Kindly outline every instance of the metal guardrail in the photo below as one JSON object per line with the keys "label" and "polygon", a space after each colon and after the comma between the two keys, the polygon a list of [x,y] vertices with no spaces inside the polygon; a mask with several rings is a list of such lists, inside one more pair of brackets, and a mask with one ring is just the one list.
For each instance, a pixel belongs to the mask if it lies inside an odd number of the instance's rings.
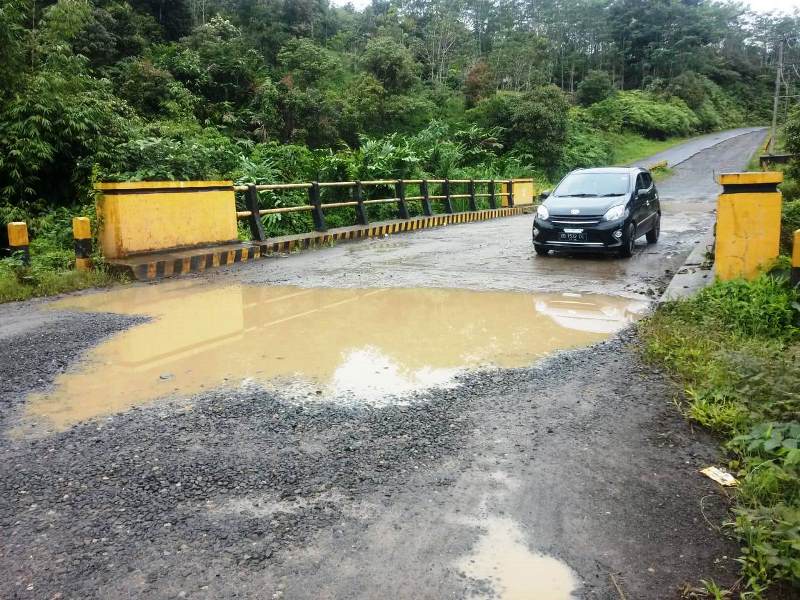
{"label": "metal guardrail", "polygon": [[[237,219],[248,219],[254,241],[265,241],[266,235],[260,217],[264,215],[307,212],[311,213],[316,231],[324,232],[328,230],[324,212],[331,209],[355,207],[357,225],[369,225],[368,207],[372,205],[396,203],[398,219],[411,219],[407,202],[420,201],[424,216],[434,215],[432,202],[441,202],[445,213],[454,214],[453,199],[468,199],[468,211],[478,211],[478,198],[487,198],[491,209],[498,209],[498,198],[507,198],[509,207],[514,207],[513,182],[532,182],[533,179],[502,180],[488,179],[399,179],[358,181],[236,185],[233,191],[245,194],[246,210],[236,212]],[[307,189],[308,203],[294,206],[260,208],[259,192],[268,191],[279,192]],[[347,188],[351,190],[350,198],[342,201],[322,202],[321,191],[327,188]],[[366,198],[365,187],[391,186],[394,190],[393,196],[384,198]],[[415,186],[419,190],[416,195],[407,195],[407,186]],[[453,186],[465,187],[465,193],[453,193]],[[497,190],[497,183],[508,186],[505,192]],[[485,187],[485,191],[480,193],[476,191],[478,186]]]}

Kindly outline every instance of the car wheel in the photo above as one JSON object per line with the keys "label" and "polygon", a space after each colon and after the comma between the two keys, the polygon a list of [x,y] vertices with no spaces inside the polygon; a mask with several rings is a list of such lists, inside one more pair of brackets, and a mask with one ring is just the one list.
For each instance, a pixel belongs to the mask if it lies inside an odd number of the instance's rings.
{"label": "car wheel", "polygon": [[537,245],[534,246],[535,251],[538,256],[547,256],[549,252],[549,249],[545,247]]}
{"label": "car wheel", "polygon": [[656,214],[655,222],[651,230],[647,232],[646,237],[648,244],[654,244],[658,241],[660,233],[660,215]]}
{"label": "car wheel", "polygon": [[620,256],[624,258],[632,257],[635,247],[635,227],[631,222],[626,229],[622,238],[622,246],[619,252]]}

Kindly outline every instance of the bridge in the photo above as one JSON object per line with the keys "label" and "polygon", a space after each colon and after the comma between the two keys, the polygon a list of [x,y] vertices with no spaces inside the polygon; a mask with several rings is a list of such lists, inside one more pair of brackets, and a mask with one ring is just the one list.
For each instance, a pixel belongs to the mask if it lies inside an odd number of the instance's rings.
{"label": "bridge", "polygon": [[[6,533],[0,563],[15,582],[51,563],[60,581],[80,579],[97,593],[187,597],[227,596],[289,598],[460,597],[477,581],[489,581],[511,594],[526,591],[566,600],[575,590],[600,597],[644,598],[692,577],[697,564],[732,574],[737,548],[696,521],[699,503],[712,523],[722,518],[726,505],[708,500],[714,483],[689,473],[718,459],[716,443],[681,420],[665,401],[671,390],[661,374],[641,362],[630,325],[645,314],[691,255],[705,251],[720,191],[713,174],[743,170],[767,134],[760,128],[701,137],[651,160],[666,160],[672,175],[658,184],[663,206],[661,239],[654,245],[639,244],[631,260],[597,256],[535,256],[531,246],[532,215],[524,210],[522,186],[533,199],[533,182],[453,181],[344,182],[339,186],[209,186],[226,218],[209,209],[205,222],[216,227],[215,249],[150,249],[157,255],[135,256],[152,239],[116,232],[106,241],[138,278],[175,277],[37,303],[0,306],[3,453],[0,516]],[[311,230],[288,239],[271,239],[259,217],[289,213],[309,214]],[[126,193],[171,194],[168,189],[120,184],[102,189],[123,214]],[[304,193],[308,201],[289,207],[267,205],[266,193]],[[398,211],[389,222],[374,221],[370,201]],[[358,222],[333,228],[326,218],[344,210]],[[125,563],[127,575],[111,577],[111,565]],[[36,597],[36,583],[26,584],[19,597]],[[131,213],[143,227],[153,216]],[[333,190],[346,190],[354,199],[337,199]],[[251,239],[239,240],[238,219]],[[168,205],[178,219],[185,205]],[[187,240],[198,231],[179,230]]]}

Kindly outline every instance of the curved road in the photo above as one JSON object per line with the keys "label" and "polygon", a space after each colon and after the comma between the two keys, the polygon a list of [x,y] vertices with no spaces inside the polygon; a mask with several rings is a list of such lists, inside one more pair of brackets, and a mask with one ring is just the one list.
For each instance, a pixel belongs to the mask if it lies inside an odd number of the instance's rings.
{"label": "curved road", "polygon": [[[672,402],[676,390],[663,375],[640,361],[635,333],[629,330],[601,344],[561,353],[527,367],[466,373],[452,386],[420,392],[399,401],[368,404],[329,402],[321,389],[316,402],[297,402],[293,391],[263,389],[244,380],[222,390],[212,385],[187,397],[82,421],[60,431],[47,431],[19,417],[65,368],[80,369],[83,353],[115,331],[140,324],[144,317],[48,310],[45,302],[0,306],[0,427],[0,598],[501,598],[670,599],[703,578],[730,585],[736,578],[737,546],[717,531],[729,502],[717,485],[696,472],[719,459],[716,442],[681,419]],[[641,299],[656,296],[713,222],[714,172],[743,168],[766,134],[758,130],[714,137],[671,150],[672,155],[691,154],[660,187],[664,206],[662,239],[655,247],[640,243],[633,259],[535,257],[530,244],[531,215],[415,233],[256,262],[178,282],[180,290],[241,282],[329,287],[421,287],[605,293]],[[280,353],[297,343],[311,364],[321,360],[312,341],[318,332],[312,327],[252,352]],[[107,368],[96,368],[84,382],[113,400],[124,395]],[[202,322],[188,320],[179,332],[219,326],[241,315],[213,310]],[[127,301],[141,301],[169,287],[134,285],[125,292]],[[183,296],[159,320],[191,316],[191,297]],[[199,371],[211,373],[230,356],[203,363],[186,350]],[[449,326],[446,304],[428,316],[431,326]],[[343,337],[359,327],[358,313],[335,334]],[[396,344],[413,346],[413,333],[400,329]],[[173,372],[163,372],[154,385],[172,385]],[[149,345],[168,347],[172,337],[166,334]],[[262,305],[241,304],[242,316]],[[146,342],[132,354],[150,351]]]}

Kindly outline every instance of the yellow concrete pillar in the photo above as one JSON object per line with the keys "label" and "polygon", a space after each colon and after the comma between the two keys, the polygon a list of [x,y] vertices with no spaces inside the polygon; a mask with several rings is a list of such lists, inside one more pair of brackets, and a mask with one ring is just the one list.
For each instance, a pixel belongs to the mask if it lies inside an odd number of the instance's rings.
{"label": "yellow concrete pillar", "polygon": [[90,220],[86,217],[75,217],[72,222],[75,253],[76,259],[75,264],[76,270],[88,270],[92,267],[91,257],[92,251],[91,228]]}
{"label": "yellow concrete pillar", "polygon": [[800,284],[800,230],[796,230],[793,235],[793,243],[791,263],[791,280],[794,285]]}
{"label": "yellow concrete pillar", "polygon": [[10,249],[14,253],[21,253],[22,261],[26,264],[30,262],[29,243],[29,238],[27,226],[25,222],[12,222],[7,224],[7,231]]}
{"label": "yellow concrete pillar", "polygon": [[752,278],[779,256],[781,207],[781,194],[776,187],[784,180],[781,172],[722,173],[718,181],[724,188],[718,199],[715,256],[717,276],[723,281],[741,277]]}

